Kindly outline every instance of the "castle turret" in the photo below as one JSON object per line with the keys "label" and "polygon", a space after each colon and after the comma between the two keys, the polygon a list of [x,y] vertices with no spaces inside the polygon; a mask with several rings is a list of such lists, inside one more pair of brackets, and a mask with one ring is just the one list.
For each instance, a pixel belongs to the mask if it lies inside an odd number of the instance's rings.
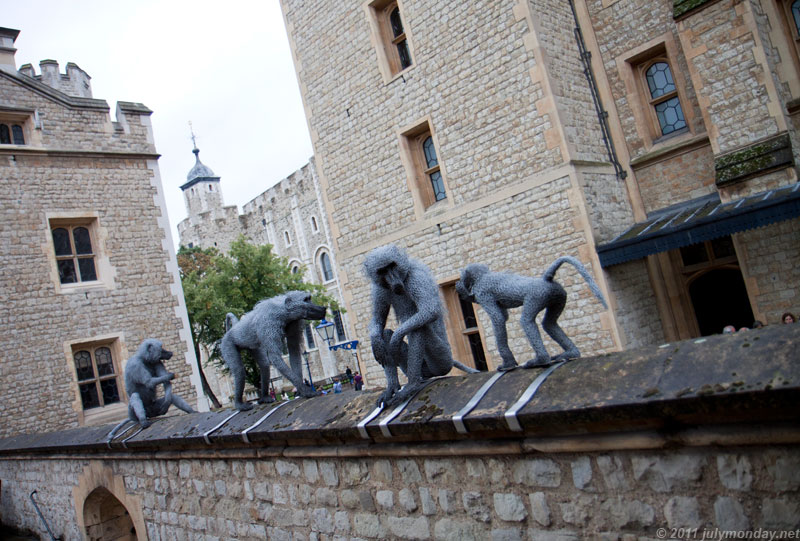
{"label": "castle turret", "polygon": [[212,170],[201,162],[199,158],[199,149],[195,146],[192,152],[196,155],[196,162],[187,176],[187,182],[180,187],[184,194],[185,205],[189,216],[194,216],[212,209],[220,209],[224,206],[220,185],[220,177],[216,176]]}
{"label": "castle turret", "polygon": [[15,55],[16,49],[14,46],[15,41],[20,31],[18,30],[2,27],[0,27],[0,69],[12,72],[16,71]]}

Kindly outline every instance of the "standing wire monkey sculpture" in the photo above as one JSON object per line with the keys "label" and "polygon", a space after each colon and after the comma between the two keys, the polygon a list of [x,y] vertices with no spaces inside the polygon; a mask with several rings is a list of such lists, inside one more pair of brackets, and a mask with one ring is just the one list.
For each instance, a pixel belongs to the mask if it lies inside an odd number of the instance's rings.
{"label": "standing wire monkey sculpture", "polygon": [[[425,379],[447,374],[454,366],[467,373],[479,372],[453,359],[445,328],[444,312],[437,285],[429,269],[422,263],[408,256],[403,250],[392,244],[373,249],[367,256],[364,263],[364,272],[371,281],[372,297],[372,319],[369,325],[369,334],[375,359],[383,366],[387,382],[387,387],[376,403],[391,406],[412,396],[423,387]],[[385,328],[390,309],[394,309],[398,327],[394,331]],[[398,378],[398,367],[407,376],[408,382],[401,390]]]}
{"label": "standing wire monkey sculpture", "polygon": [[[128,418],[119,423],[107,436],[107,442],[111,442],[119,430],[128,420],[140,424],[142,428],[148,428],[152,423],[151,418],[164,415],[173,404],[180,409],[188,413],[194,413],[193,408],[179,396],[173,394],[171,381],[176,375],[167,371],[162,361],[170,359],[173,353],[163,348],[161,341],[154,339],[145,339],[134,354],[127,362],[124,371],[125,388],[129,398]],[[163,398],[157,398],[157,386],[164,384],[164,394]]]}
{"label": "standing wire monkey sculpture", "polygon": [[[303,319],[316,320],[324,318],[327,309],[312,302],[311,294],[305,291],[290,291],[284,294],[260,301],[239,320],[230,312],[226,317],[226,332],[221,341],[220,347],[223,358],[234,380],[234,406],[241,411],[252,409],[253,405],[243,400],[243,394],[245,383],[245,372],[239,349],[247,349],[252,353],[259,367],[260,373],[260,383],[259,404],[275,401],[269,396],[270,367],[274,366],[284,377],[291,381],[301,396],[312,397],[316,395],[309,385],[304,384],[301,372],[301,357],[303,333]],[[290,367],[282,360],[282,353],[284,337],[288,348]]]}
{"label": "standing wire monkey sculpture", "polygon": [[[521,325],[535,353],[535,358],[525,363],[525,368],[547,365],[556,362],[580,357],[580,351],[559,326],[557,320],[565,308],[567,297],[566,290],[553,277],[562,264],[567,263],[573,265],[605,308],[607,304],[599,288],[585,267],[575,257],[565,256],[557,259],[540,278],[533,278],[507,273],[491,272],[488,266],[481,264],[470,264],[461,272],[461,278],[456,284],[456,291],[463,300],[479,304],[491,318],[497,346],[503,362],[498,371],[509,370],[518,365],[508,345],[506,326],[508,318],[508,309],[522,306]],[[551,358],[543,343],[535,318],[542,310],[546,310],[541,327],[565,351]]]}

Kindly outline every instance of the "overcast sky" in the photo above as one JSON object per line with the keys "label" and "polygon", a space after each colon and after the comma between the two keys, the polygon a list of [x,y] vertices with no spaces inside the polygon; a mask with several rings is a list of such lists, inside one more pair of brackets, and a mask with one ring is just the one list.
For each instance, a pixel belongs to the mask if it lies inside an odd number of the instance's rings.
{"label": "overcast sky", "polygon": [[138,0],[134,2],[41,0],[1,3],[0,26],[18,29],[16,67],[30,62],[39,75],[39,61],[50,58],[59,62],[62,74],[68,62],[74,62],[90,76],[94,98],[107,100],[114,120],[116,101],[141,102],[155,112],[151,117],[161,173],[176,250],[178,243],[176,224],[187,216],[180,188],[194,163],[188,121],[192,121],[202,162],[220,176],[226,204],[242,205],[307,163],[312,150],[279,0],[214,2],[178,0]]}

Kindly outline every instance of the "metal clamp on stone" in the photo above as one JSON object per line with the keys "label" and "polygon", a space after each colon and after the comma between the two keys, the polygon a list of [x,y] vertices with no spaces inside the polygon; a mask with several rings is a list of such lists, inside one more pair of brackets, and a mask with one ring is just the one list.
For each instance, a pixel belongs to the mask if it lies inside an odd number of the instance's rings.
{"label": "metal clamp on stone", "polygon": [[210,434],[211,434],[220,428],[236,415],[240,413],[241,410],[236,410],[236,411],[224,419],[214,427],[209,430],[203,434],[203,437],[207,445],[211,445]]}
{"label": "metal clamp on stone", "polygon": [[383,411],[384,407],[384,403],[382,403],[372,411],[369,415],[359,422],[357,426],[359,433],[363,439],[370,439],[370,438],[366,430],[366,425],[374,419]]}
{"label": "metal clamp on stone", "polygon": [[388,424],[397,417],[420,392],[431,383],[436,380],[447,376],[441,376],[439,377],[435,377],[423,382],[422,387],[414,393],[407,399],[393,410],[387,417],[380,421],[379,426],[382,433],[385,437],[393,437],[388,427]]}
{"label": "metal clamp on stone", "polygon": [[502,371],[495,374],[481,386],[481,387],[473,396],[465,406],[454,415],[452,419],[457,431],[462,434],[469,433],[462,419],[471,412],[488,392],[491,388],[504,374],[508,373],[508,371]]}
{"label": "metal clamp on stone", "polygon": [[509,427],[513,431],[523,431],[517,417],[518,412],[531,401],[541,385],[555,370],[568,361],[561,361],[549,367],[536,377],[519,399],[512,407],[505,412],[504,416]]}
{"label": "metal clamp on stone", "polygon": [[244,430],[241,434],[244,442],[249,444],[251,442],[248,436],[248,433],[259,426],[269,417],[279,409],[289,403],[291,401],[285,401],[271,409],[264,415],[254,424],[248,428]]}

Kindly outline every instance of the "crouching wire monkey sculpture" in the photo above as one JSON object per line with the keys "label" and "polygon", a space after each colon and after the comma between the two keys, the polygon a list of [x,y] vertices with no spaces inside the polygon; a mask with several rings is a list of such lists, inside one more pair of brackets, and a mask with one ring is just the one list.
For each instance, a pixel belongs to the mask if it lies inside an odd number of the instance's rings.
{"label": "crouching wire monkey sculpture", "polygon": [[[107,438],[108,442],[112,441],[118,431],[128,420],[140,424],[142,428],[148,428],[152,423],[149,418],[164,415],[173,404],[180,409],[188,413],[194,413],[193,408],[179,396],[173,394],[171,381],[176,375],[167,371],[162,361],[170,359],[173,353],[163,348],[161,341],[154,339],[145,339],[134,354],[127,362],[124,371],[125,388],[129,398],[128,413],[128,419],[122,421],[110,432]],[[157,386],[164,384],[164,397],[157,398]]]}
{"label": "crouching wire monkey sculpture", "polygon": [[[234,379],[234,406],[241,411],[252,409],[254,405],[243,401],[243,393],[245,382],[245,372],[239,349],[247,349],[252,353],[259,367],[260,373],[260,383],[259,404],[275,401],[269,396],[270,366],[274,366],[285,378],[289,379],[302,397],[312,397],[316,394],[303,381],[301,370],[301,357],[303,333],[303,319],[318,320],[324,318],[327,308],[312,303],[310,294],[305,291],[291,291],[284,294],[258,302],[251,311],[247,313],[239,320],[230,312],[226,317],[226,332],[221,341],[220,347],[222,355]],[[282,353],[284,336],[287,343],[291,368],[282,360]]]}
{"label": "crouching wire monkey sculpture", "polygon": [[[510,370],[518,365],[508,345],[506,329],[508,309],[522,306],[521,325],[535,353],[535,358],[525,363],[525,368],[545,365],[562,360],[580,358],[579,350],[556,322],[564,309],[567,297],[566,290],[553,277],[562,264],[568,263],[574,266],[587,283],[589,287],[606,309],[607,304],[599,288],[585,267],[576,258],[565,256],[557,259],[546,271],[541,278],[531,278],[512,274],[491,272],[487,266],[482,264],[470,264],[461,272],[461,278],[456,284],[456,290],[462,299],[479,304],[488,314],[492,322],[497,346],[503,361],[498,370]],[[535,318],[541,310],[546,310],[541,327],[565,351],[551,358],[544,346]]]}
{"label": "crouching wire monkey sculpture", "polygon": [[[369,330],[373,353],[377,361],[383,366],[387,382],[387,388],[378,400],[378,405],[383,403],[387,406],[402,402],[422,388],[424,379],[447,374],[453,366],[469,373],[478,372],[453,359],[444,324],[444,312],[437,285],[427,266],[409,256],[394,244],[373,249],[365,259],[364,270],[372,285],[372,307],[373,315]],[[388,315],[392,307],[399,325],[395,331],[385,328]],[[408,383],[400,390],[397,370],[398,366],[408,378]]]}

